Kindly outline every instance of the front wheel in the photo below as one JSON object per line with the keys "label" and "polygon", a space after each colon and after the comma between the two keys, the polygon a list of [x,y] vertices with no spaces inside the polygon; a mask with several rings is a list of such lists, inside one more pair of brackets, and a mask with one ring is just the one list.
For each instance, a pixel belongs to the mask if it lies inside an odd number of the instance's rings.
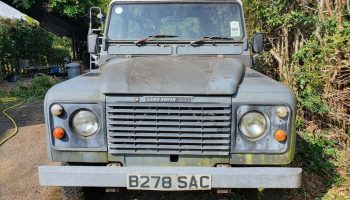
{"label": "front wheel", "polygon": [[[90,200],[100,199],[104,192],[103,188],[98,188],[78,187],[61,187],[62,200]],[[75,166],[75,164],[69,163],[61,163],[62,166]]]}
{"label": "front wheel", "polygon": [[246,199],[251,200],[284,200],[286,196],[286,189],[266,189],[262,190],[254,189],[248,189],[244,191],[244,192]]}
{"label": "front wheel", "polygon": [[95,188],[77,187],[61,187],[62,199],[63,200],[91,200],[100,199],[104,194],[104,188]]}

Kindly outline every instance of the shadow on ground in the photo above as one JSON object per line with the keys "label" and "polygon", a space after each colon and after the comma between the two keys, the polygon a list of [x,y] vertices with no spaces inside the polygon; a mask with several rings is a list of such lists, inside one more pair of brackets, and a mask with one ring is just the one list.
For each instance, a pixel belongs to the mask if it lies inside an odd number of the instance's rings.
{"label": "shadow on ground", "polygon": [[196,199],[205,200],[211,200],[215,199],[222,200],[228,200],[233,199],[238,200],[242,200],[246,199],[239,193],[229,194],[218,194],[215,192],[187,192],[174,192],[140,191],[127,191],[126,189],[122,189],[119,193],[105,193],[101,195],[102,192],[97,192],[93,190],[87,193],[88,200],[93,200],[97,199],[102,200],[136,200],[134,199],[141,200],[156,200],[154,199],[161,200],[198,200]]}
{"label": "shadow on ground", "polygon": [[[34,125],[43,124],[44,122],[43,100],[36,100],[34,101],[25,103],[13,109],[7,111],[8,114],[14,119],[16,123],[19,128]],[[8,103],[0,103],[0,125],[1,123],[0,130],[0,140],[1,140],[6,137],[10,134],[14,127],[10,120],[3,115],[2,111],[6,108],[10,106],[14,105],[19,102],[10,102]]]}
{"label": "shadow on ground", "polygon": [[288,199],[294,200],[305,199],[316,199],[322,197],[332,188],[332,184],[339,182],[340,176],[336,171],[336,167],[331,161],[331,156],[326,152],[326,148],[321,144],[317,143],[312,143],[297,135],[297,147],[295,160],[292,164],[293,167],[301,167],[303,170],[303,180],[302,187],[299,189],[288,190]]}

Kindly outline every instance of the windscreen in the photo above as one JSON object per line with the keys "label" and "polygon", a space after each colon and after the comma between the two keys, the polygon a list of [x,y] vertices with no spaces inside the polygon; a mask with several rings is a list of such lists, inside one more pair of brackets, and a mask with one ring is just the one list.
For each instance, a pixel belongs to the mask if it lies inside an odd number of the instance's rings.
{"label": "windscreen", "polygon": [[177,3],[157,4],[143,3],[145,4],[116,4],[112,6],[111,15],[108,28],[108,38],[112,40],[135,40],[156,35],[167,35],[176,37],[163,38],[167,40],[188,40],[199,39],[205,37],[220,37],[231,38],[237,40],[241,40],[244,35],[240,6],[235,3],[219,3],[181,4]]}

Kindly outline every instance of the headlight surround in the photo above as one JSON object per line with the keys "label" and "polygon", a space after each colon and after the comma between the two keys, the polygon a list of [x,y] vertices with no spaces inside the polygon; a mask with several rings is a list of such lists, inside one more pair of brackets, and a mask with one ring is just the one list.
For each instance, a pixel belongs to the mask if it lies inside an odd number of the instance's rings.
{"label": "headlight surround", "polygon": [[268,126],[268,122],[264,114],[261,113],[256,111],[252,111],[244,114],[241,118],[239,124],[239,128],[241,133],[246,137],[250,139],[257,139],[263,136],[266,132]]}
{"label": "headlight surround", "polygon": [[88,137],[93,135],[97,133],[100,127],[99,126],[99,120],[96,114],[93,112],[87,109],[83,109],[75,112],[72,117],[71,120],[72,127],[75,133],[83,137]]}

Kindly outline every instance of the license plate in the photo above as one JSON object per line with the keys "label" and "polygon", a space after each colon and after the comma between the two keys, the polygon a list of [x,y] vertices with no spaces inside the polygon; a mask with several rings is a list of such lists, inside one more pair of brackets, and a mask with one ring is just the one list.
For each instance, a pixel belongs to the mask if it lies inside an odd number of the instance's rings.
{"label": "license plate", "polygon": [[165,191],[198,190],[211,190],[212,186],[211,175],[198,175],[200,174],[192,175],[174,175],[140,174],[127,174],[127,189],[132,190],[154,190]]}

